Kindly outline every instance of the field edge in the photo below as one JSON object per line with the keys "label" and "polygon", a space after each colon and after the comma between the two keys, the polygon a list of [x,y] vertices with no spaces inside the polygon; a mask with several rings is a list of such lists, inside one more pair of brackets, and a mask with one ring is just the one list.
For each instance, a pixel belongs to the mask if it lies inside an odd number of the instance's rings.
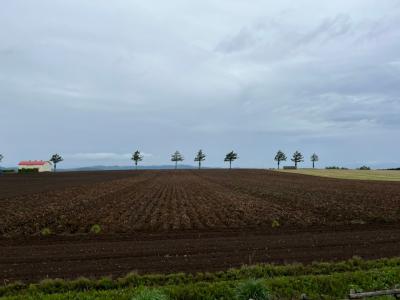
{"label": "field edge", "polygon": [[167,275],[141,275],[134,273],[129,274],[121,278],[113,279],[105,277],[97,280],[82,278],[74,280],[47,279],[35,284],[26,284],[17,282],[0,287],[0,298],[9,300],[14,299],[120,299],[129,299],[143,288],[151,289],[158,288],[173,299],[208,299],[205,295],[219,299],[224,296],[228,299],[233,295],[238,284],[249,279],[258,279],[264,283],[272,295],[281,299],[289,299],[296,298],[305,293],[312,299],[317,299],[322,295],[328,299],[345,296],[351,288],[360,291],[375,289],[382,289],[394,287],[400,280],[400,258],[368,260],[355,257],[346,261],[325,263],[276,265],[272,264],[261,264],[218,272],[190,274],[178,273]]}

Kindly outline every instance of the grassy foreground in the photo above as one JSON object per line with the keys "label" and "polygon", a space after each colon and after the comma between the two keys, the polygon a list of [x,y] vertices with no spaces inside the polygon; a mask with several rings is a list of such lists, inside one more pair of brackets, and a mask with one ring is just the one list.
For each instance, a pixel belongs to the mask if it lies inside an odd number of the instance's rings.
{"label": "grassy foreground", "polygon": [[328,177],[342,179],[350,179],[367,180],[390,181],[400,181],[400,171],[390,170],[346,170],[324,169],[298,169],[296,170],[280,170],[281,172],[294,173],[317,176]]}
{"label": "grassy foreground", "polygon": [[[9,300],[14,299],[104,299],[163,300],[174,299],[178,300],[245,299],[250,289],[268,293],[269,297],[258,298],[253,296],[254,299],[299,299],[304,292],[311,299],[344,299],[351,288],[360,291],[366,291],[393,288],[400,282],[400,258],[384,259],[367,261],[357,258],[348,261],[336,263],[316,263],[309,265],[296,264],[279,266],[271,265],[259,265],[228,270],[224,272],[190,274],[146,275],[130,274],[125,277],[113,280],[108,278],[97,280],[91,280],[83,278],[71,281],[57,280],[45,280],[36,284],[28,284],[16,283],[0,287],[0,298]],[[247,284],[249,279],[253,279],[253,283]]]}

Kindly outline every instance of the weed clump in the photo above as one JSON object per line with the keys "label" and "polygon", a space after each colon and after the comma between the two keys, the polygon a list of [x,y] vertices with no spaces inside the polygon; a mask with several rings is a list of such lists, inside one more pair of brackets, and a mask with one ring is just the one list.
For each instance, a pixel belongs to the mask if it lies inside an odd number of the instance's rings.
{"label": "weed clump", "polygon": [[43,228],[40,233],[41,233],[42,236],[48,236],[52,234],[52,232],[50,228],[46,227],[47,228]]}
{"label": "weed clump", "polygon": [[138,292],[137,295],[132,298],[132,300],[167,300],[169,299],[167,295],[166,295],[161,291],[157,289],[153,289],[145,288]]}
{"label": "weed clump", "polygon": [[100,225],[96,224],[95,224],[91,227],[90,232],[94,234],[97,234],[101,233],[101,229],[102,230]]}
{"label": "weed clump", "polygon": [[276,228],[280,226],[280,224],[278,220],[274,219],[271,224],[272,229],[273,228]]}
{"label": "weed clump", "polygon": [[250,279],[240,284],[237,289],[236,294],[238,300],[246,300],[250,299],[259,300],[267,300],[271,299],[270,294],[267,288],[264,283],[260,280]]}

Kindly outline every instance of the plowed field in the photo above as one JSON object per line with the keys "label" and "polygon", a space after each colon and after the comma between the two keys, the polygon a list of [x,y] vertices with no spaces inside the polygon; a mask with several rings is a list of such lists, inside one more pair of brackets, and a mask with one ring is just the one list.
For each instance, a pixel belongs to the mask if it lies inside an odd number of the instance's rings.
{"label": "plowed field", "polygon": [[[69,278],[79,276],[121,275],[132,270],[143,272],[201,271],[221,269],[248,263],[344,259],[356,255],[373,258],[400,255],[400,232],[397,228],[400,223],[400,182],[379,182],[331,179],[261,170],[180,170],[174,171],[143,171],[10,175],[0,177],[0,280],[37,280],[46,276]],[[101,235],[89,234],[94,223],[101,226]],[[49,228],[53,234],[45,237],[39,235],[44,228]]]}
{"label": "plowed field", "polygon": [[62,234],[88,233],[92,225],[97,224],[101,226],[103,233],[159,232],[186,230],[211,230],[229,228],[270,228],[272,224],[287,227],[305,227],[313,225],[328,225],[378,223],[391,223],[400,221],[400,183],[394,182],[346,181],[266,171],[245,170],[226,171],[222,170],[182,171],[100,172],[96,177],[90,173],[75,173],[32,176],[32,183],[29,176],[2,176],[0,186],[4,191],[0,199],[0,235],[6,236],[29,235],[38,235],[43,228],[49,228],[53,233]]}

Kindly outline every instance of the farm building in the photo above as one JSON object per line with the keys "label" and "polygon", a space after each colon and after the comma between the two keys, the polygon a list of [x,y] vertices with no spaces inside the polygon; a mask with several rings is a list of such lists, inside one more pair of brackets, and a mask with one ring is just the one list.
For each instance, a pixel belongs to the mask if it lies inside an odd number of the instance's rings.
{"label": "farm building", "polygon": [[34,161],[28,160],[30,161],[21,161],[18,165],[18,169],[21,170],[33,170],[37,169],[38,172],[49,172],[53,171],[53,165],[51,162],[47,161],[37,160],[32,160]]}

